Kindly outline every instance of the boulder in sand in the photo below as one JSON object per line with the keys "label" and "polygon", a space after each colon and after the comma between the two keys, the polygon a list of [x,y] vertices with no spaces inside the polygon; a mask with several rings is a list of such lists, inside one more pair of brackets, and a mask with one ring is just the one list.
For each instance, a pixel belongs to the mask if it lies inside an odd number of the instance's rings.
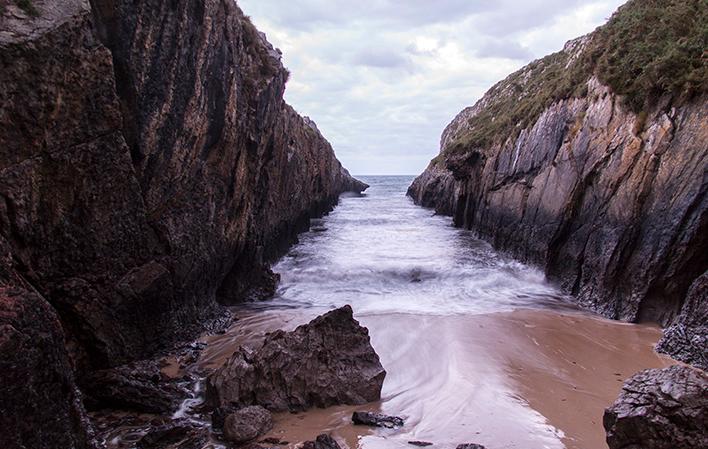
{"label": "boulder in sand", "polygon": [[404,421],[402,418],[395,416],[390,416],[382,414],[362,411],[353,412],[352,421],[355,425],[363,425],[375,427],[382,427],[389,428],[400,427],[404,425]]}
{"label": "boulder in sand", "polygon": [[329,312],[290,332],[278,331],[267,335],[262,345],[253,351],[243,346],[219,369],[210,375],[207,382],[207,401],[213,407],[260,405],[272,411],[300,411],[314,406],[325,407],[341,404],[359,405],[379,399],[384,378],[386,374],[375,351],[371,346],[368,331],[354,319],[351,307],[347,305]]}
{"label": "boulder in sand", "polygon": [[329,435],[325,434],[322,434],[317,437],[315,441],[307,441],[302,444],[302,449],[341,449],[340,445]]}
{"label": "boulder in sand", "polygon": [[663,369],[654,369],[641,371],[625,382],[622,391],[614,404],[605,411],[603,423],[607,434],[607,442],[610,449],[696,449],[708,447],[708,376],[701,371],[685,366],[676,365]]}
{"label": "boulder in sand", "polygon": [[237,443],[243,443],[251,441],[268,432],[273,426],[272,416],[270,412],[261,406],[249,406],[228,415],[224,422],[223,429],[225,438],[230,441]]}

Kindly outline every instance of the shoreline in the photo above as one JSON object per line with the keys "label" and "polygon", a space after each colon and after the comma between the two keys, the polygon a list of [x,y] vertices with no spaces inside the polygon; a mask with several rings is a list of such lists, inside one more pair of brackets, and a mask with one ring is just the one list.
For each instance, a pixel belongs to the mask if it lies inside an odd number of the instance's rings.
{"label": "shoreline", "polygon": [[[475,315],[417,315],[405,313],[391,313],[354,316],[370,331],[372,343],[388,373],[379,402],[357,407],[345,406],[275,415],[275,428],[265,436],[290,442],[289,447],[326,431],[351,448],[409,447],[408,440],[432,441],[435,447],[446,448],[467,442],[483,444],[489,448],[506,447],[536,447],[582,449],[605,447],[601,413],[614,401],[625,379],[642,369],[664,367],[677,362],[653,351],[653,346],[662,335],[659,326],[616,322],[582,311],[523,310]],[[208,371],[218,366],[242,344],[257,344],[263,334],[278,329],[291,330],[322,312],[318,309],[235,310],[238,321],[222,335],[211,335],[199,340],[208,343],[197,363],[200,368]],[[353,426],[349,421],[354,410],[376,411],[406,417],[406,424],[402,429],[384,430]]]}

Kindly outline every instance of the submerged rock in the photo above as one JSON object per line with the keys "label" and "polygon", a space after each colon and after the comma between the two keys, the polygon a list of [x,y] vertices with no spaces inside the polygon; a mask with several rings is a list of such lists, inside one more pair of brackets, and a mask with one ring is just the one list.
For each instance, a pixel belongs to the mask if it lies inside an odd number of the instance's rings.
{"label": "submerged rock", "polygon": [[296,411],[314,407],[325,407],[340,404],[361,404],[378,400],[386,373],[370,343],[368,331],[354,319],[351,307],[347,305],[323,315],[291,332],[278,331],[268,335],[260,348],[253,350],[243,347],[232,356],[224,366],[209,376],[207,383],[207,401],[213,406],[243,406],[259,404],[273,411]]}
{"label": "submerged rock", "polygon": [[419,447],[423,447],[432,446],[433,444],[432,442],[422,441],[415,440],[413,441],[408,441],[408,444],[411,445]]}
{"label": "submerged rock", "polygon": [[340,445],[329,435],[325,434],[322,434],[317,437],[315,441],[307,441],[302,444],[302,449],[341,449]]}
{"label": "submerged rock", "polygon": [[689,367],[676,365],[661,370],[655,369],[642,371],[625,382],[621,394],[612,406],[605,411],[603,423],[607,433],[607,442],[610,449],[696,449],[708,447],[708,377],[705,373]]}
{"label": "submerged rock", "polygon": [[376,427],[384,427],[389,428],[400,427],[404,425],[404,420],[400,417],[362,411],[353,412],[352,421],[355,425],[364,425]]}
{"label": "submerged rock", "polygon": [[255,439],[269,431],[273,426],[272,416],[270,412],[261,406],[249,406],[228,415],[225,419],[223,427],[225,439],[237,443],[244,443]]}
{"label": "submerged rock", "polygon": [[485,449],[485,447],[481,445],[472,443],[468,443],[464,444],[461,444],[456,447],[456,449]]}
{"label": "submerged rock", "polygon": [[167,414],[175,410],[187,392],[173,380],[166,379],[161,373],[157,363],[151,360],[147,360],[109,369],[96,371],[91,373],[81,382],[85,395],[85,403],[89,409],[114,408],[132,410],[150,413],[158,413]]}

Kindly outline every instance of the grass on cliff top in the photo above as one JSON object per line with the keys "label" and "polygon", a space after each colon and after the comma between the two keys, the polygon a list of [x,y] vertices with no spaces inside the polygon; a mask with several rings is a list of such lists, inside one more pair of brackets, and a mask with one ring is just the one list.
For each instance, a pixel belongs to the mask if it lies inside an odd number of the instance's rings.
{"label": "grass on cliff top", "polygon": [[482,101],[487,101],[478,114],[469,121],[469,129],[444,149],[445,153],[463,152],[473,148],[484,148],[510,137],[516,137],[520,131],[533,124],[547,107],[559,100],[585,96],[587,92],[586,82],[594,74],[616,93],[623,96],[627,107],[636,113],[652,109],[662,97],[670,96],[674,105],[681,104],[708,91],[708,0],[631,0],[615,13],[605,26],[598,28],[579,51],[559,52],[533,62],[493,87]]}

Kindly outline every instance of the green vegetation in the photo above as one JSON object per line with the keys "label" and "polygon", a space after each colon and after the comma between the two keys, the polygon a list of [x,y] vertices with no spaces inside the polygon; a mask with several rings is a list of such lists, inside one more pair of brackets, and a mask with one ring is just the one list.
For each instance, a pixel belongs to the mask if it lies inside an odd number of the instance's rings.
{"label": "green vegetation", "polygon": [[36,17],[40,14],[33,4],[31,0],[15,0],[15,4],[20,8],[28,15],[32,17]]}
{"label": "green vegetation", "polygon": [[655,108],[661,98],[670,97],[674,105],[680,104],[708,91],[708,0],[631,0],[613,15],[609,22],[591,35],[586,42],[576,41],[569,50],[553,54],[532,63],[496,85],[484,96],[487,103],[469,123],[471,129],[446,148],[444,152],[459,152],[474,148],[483,148],[510,136],[514,137],[523,129],[534,123],[545,109],[556,101],[574,97],[584,97],[587,93],[586,81],[594,74],[616,93],[623,96],[627,107],[637,113]]}

